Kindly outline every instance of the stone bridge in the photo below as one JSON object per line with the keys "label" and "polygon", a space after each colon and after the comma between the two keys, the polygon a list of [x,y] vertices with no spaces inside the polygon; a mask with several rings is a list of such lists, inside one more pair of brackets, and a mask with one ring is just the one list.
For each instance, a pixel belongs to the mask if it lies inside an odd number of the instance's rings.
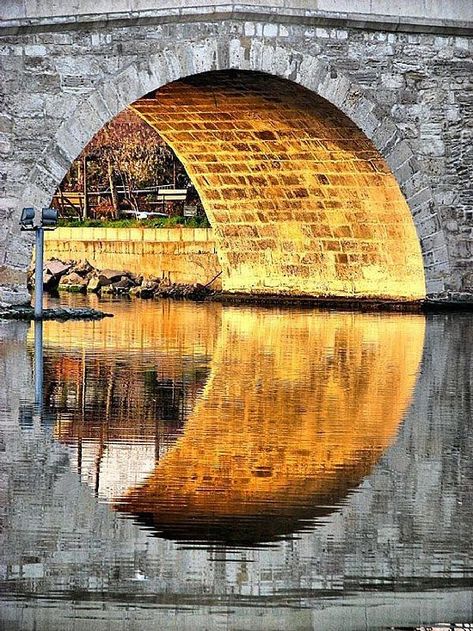
{"label": "stone bridge", "polygon": [[26,272],[31,256],[31,241],[17,226],[22,206],[46,207],[67,170],[89,140],[108,121],[129,105],[157,130],[176,151],[200,193],[214,230],[226,291],[402,301],[428,299],[455,302],[473,302],[473,189],[469,179],[473,164],[473,5],[468,0],[411,0],[405,3],[377,0],[259,0],[247,4],[212,0],[153,1],[149,0],[4,0],[0,9],[0,151],[1,165],[0,220],[0,305],[27,302]]}

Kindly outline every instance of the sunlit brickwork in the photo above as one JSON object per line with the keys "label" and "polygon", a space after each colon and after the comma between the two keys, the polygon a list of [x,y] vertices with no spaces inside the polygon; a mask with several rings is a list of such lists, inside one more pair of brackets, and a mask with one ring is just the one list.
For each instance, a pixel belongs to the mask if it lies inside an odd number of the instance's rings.
{"label": "sunlit brickwork", "polygon": [[133,109],[160,133],[175,151],[195,183],[214,229],[223,272],[222,285],[226,291],[415,300],[425,297],[425,286],[422,256],[411,214],[397,183],[384,160],[369,139],[343,114],[323,99],[291,82],[258,73],[226,71],[201,74],[169,84],[133,104]]}

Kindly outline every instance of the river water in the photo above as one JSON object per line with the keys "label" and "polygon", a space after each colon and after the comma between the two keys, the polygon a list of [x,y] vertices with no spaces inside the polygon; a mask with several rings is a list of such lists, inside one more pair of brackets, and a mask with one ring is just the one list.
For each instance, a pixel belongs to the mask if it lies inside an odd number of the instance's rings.
{"label": "river water", "polygon": [[22,323],[0,322],[0,630],[5,631],[110,631],[221,629],[262,630],[421,628],[473,622],[473,540],[471,502],[473,493],[472,368],[473,315],[458,313],[436,315],[368,313],[224,306],[214,303],[123,301],[96,302],[97,297],[62,296],[62,302],[93,304],[115,315],[100,322],[44,323],[43,405],[35,405],[33,327]]}

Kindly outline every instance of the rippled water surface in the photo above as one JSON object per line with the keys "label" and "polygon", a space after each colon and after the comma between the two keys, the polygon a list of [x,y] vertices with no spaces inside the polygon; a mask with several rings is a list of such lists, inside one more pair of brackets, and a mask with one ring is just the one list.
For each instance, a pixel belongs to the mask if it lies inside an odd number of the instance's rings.
{"label": "rippled water surface", "polygon": [[469,314],[415,315],[237,307],[183,302],[112,301],[99,305],[115,315],[100,322],[44,323],[43,406],[35,405],[33,327],[20,323],[0,323],[0,627],[6,630],[270,629],[370,629],[473,621],[473,546],[471,502],[473,492],[472,375],[473,317]]}

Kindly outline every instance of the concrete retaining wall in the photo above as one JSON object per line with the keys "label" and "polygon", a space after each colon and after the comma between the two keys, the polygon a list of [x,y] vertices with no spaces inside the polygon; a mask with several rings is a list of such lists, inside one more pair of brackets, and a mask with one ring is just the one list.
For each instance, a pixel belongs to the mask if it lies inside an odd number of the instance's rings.
{"label": "concrete retaining wall", "polygon": [[[53,232],[46,233],[45,256],[62,260],[86,260],[99,269],[118,269],[146,275],[166,278],[175,283],[208,283],[220,270],[211,229],[172,228],[168,229],[118,228],[60,228]],[[213,284],[213,288],[220,288],[219,278]]]}

